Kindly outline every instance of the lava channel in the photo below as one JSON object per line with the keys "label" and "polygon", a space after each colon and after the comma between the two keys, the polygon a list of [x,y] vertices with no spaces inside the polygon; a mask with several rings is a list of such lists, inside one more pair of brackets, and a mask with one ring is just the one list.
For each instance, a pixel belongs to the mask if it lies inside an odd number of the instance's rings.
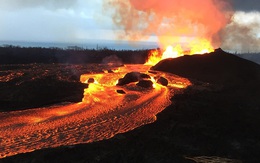
{"label": "lava channel", "polygon": [[[117,134],[126,132],[134,129],[142,125],[154,122],[156,119],[156,115],[166,107],[171,104],[170,98],[174,92],[173,90],[184,88],[191,84],[188,80],[177,76],[159,72],[148,73],[150,66],[138,65],[127,65],[118,69],[113,73],[91,74],[84,74],[80,77],[82,82],[86,82],[91,78],[90,82],[85,90],[82,102],[56,105],[45,107],[19,111],[5,112],[0,113],[0,158],[1,158],[45,148],[52,148],[60,146],[72,145],[97,141],[110,138]],[[118,79],[123,77],[126,73],[136,71],[148,74],[153,82],[153,88],[144,88],[136,85],[136,83],[132,83],[122,86],[117,86]],[[160,75],[169,81],[168,86],[162,86],[154,81]]]}

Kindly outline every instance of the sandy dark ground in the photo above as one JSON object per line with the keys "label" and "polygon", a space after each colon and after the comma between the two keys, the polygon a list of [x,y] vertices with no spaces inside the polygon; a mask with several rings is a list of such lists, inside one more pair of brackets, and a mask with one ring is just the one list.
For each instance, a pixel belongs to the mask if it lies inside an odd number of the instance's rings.
{"label": "sandy dark ground", "polygon": [[36,63],[32,64],[22,64],[0,65],[0,111],[5,111],[18,110],[39,107],[51,105],[64,102],[80,102],[82,101],[84,89],[88,86],[80,82],[80,77],[82,74],[95,73],[103,73],[104,70],[109,71],[112,66],[110,66],[103,64],[97,65],[99,64],[43,64]]}
{"label": "sandy dark ground", "polygon": [[234,56],[219,50],[214,53],[201,56],[185,56],[180,58],[167,60],[160,62],[154,69],[173,73],[191,79],[195,84],[172,97],[172,104],[157,116],[157,122],[141,127],[130,132],[118,135],[111,139],[98,142],[67,147],[61,147],[53,149],[45,149],[1,159],[0,163],[19,162],[211,162],[260,162],[260,130],[259,126],[260,122],[260,74],[260,66],[254,63]]}

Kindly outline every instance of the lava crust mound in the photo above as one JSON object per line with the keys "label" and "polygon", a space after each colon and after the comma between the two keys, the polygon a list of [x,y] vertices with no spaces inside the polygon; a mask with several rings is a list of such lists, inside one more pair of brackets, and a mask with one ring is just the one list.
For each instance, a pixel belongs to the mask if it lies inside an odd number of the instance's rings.
{"label": "lava crust mound", "polygon": [[183,77],[213,84],[225,85],[225,87],[235,87],[245,85],[250,85],[255,84],[260,81],[260,65],[244,59],[238,57],[232,54],[224,52],[222,49],[216,49],[215,52],[203,55],[197,55],[185,56],[177,58],[171,59],[166,59],[161,61],[150,69],[161,71],[169,72]]}

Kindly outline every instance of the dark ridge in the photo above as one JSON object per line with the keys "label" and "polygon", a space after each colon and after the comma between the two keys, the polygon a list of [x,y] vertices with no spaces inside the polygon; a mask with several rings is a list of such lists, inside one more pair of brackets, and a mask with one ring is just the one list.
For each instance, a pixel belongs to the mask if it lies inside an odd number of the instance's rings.
{"label": "dark ridge", "polygon": [[255,83],[255,81],[260,81],[260,65],[244,59],[238,57],[232,54],[224,52],[222,49],[216,49],[215,52],[203,55],[199,55],[185,56],[177,58],[171,59],[166,59],[161,61],[150,69],[168,72],[184,77],[201,81],[209,83],[216,84],[225,85],[225,87],[238,86],[242,86],[246,84],[249,85]]}
{"label": "dark ridge", "polygon": [[102,49],[81,49],[83,48],[75,49],[67,49],[53,48],[31,47],[25,47],[7,46],[1,47],[0,45],[0,64],[19,64],[42,63],[58,63],[75,64],[98,63],[117,63],[121,62],[131,64],[141,64],[145,63],[149,53],[150,49],[142,50],[116,50],[104,48]]}

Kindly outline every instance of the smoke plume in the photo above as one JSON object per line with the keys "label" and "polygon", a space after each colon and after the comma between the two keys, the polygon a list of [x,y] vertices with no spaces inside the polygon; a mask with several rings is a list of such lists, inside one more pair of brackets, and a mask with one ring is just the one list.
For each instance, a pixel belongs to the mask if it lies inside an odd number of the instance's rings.
{"label": "smoke plume", "polygon": [[112,13],[113,22],[124,30],[123,34],[119,35],[119,39],[138,40],[146,38],[152,35],[156,35],[162,48],[171,45],[182,43],[184,44],[193,39],[208,39],[215,47],[219,47],[220,41],[219,33],[230,21],[232,14],[230,4],[223,0],[191,0],[187,1],[181,0],[113,0],[105,0],[105,10]]}
{"label": "smoke plume", "polygon": [[241,53],[248,52],[259,52],[260,50],[260,13],[258,12],[247,12],[249,13],[243,12],[238,12],[236,13],[235,13],[232,19],[232,21],[222,32],[222,43],[221,47],[224,49]]}

